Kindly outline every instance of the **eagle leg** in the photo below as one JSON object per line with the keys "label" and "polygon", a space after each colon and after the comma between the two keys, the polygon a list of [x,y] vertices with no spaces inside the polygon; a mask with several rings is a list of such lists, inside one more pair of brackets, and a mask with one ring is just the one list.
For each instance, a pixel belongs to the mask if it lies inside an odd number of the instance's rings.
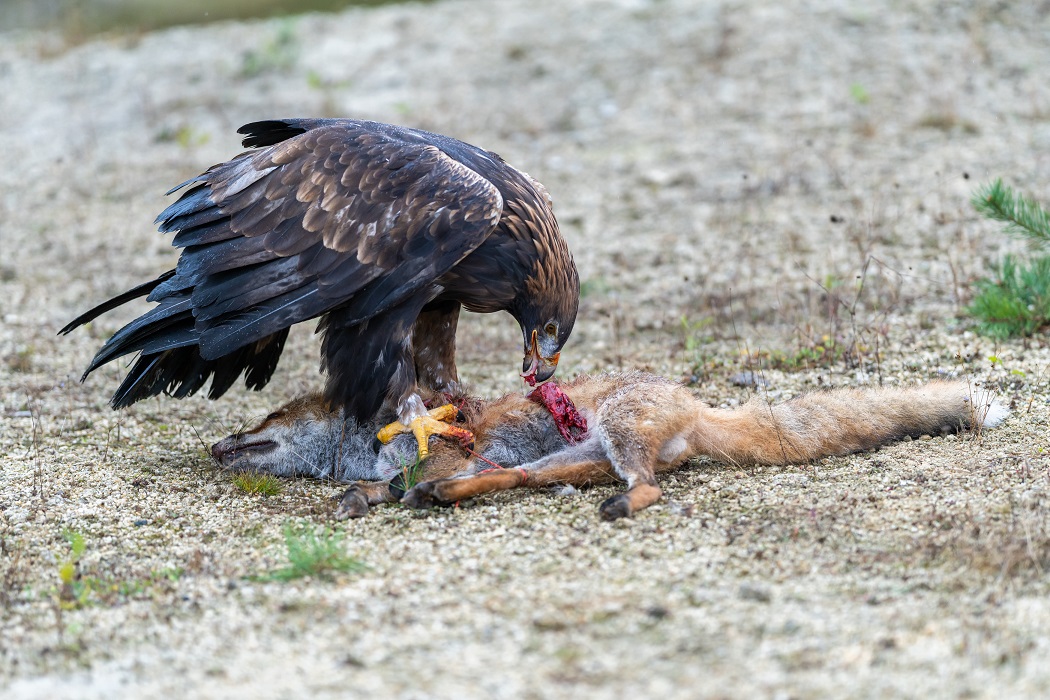
{"label": "eagle leg", "polygon": [[425,460],[429,454],[428,440],[431,435],[439,435],[458,440],[463,446],[472,449],[474,444],[474,435],[469,431],[451,424],[456,418],[459,412],[455,406],[448,404],[430,410],[425,414],[413,419],[407,426],[399,421],[393,422],[384,427],[378,432],[377,437],[382,444],[387,444],[398,435],[410,432],[415,435],[418,446],[418,457],[420,461]]}

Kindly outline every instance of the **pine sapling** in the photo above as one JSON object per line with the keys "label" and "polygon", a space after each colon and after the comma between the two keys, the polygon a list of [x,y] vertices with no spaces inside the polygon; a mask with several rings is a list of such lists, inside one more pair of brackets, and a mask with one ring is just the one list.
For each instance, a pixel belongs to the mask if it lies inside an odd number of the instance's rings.
{"label": "pine sapling", "polygon": [[[1050,255],[1042,254],[1026,262],[1007,254],[995,272],[995,279],[982,279],[977,282],[978,293],[967,311],[978,319],[978,332],[995,338],[1028,337],[1050,326]],[[1004,232],[1030,242],[1035,247],[1050,251],[1050,214],[1032,199],[1016,193],[999,179],[988,185],[983,186],[974,193],[972,200],[974,207],[987,218],[1005,223]]]}
{"label": "pine sapling", "polygon": [[1050,214],[1035,201],[1015,192],[999,178],[992,183],[979,188],[973,195],[971,200],[974,207],[987,218],[1005,223],[1004,232],[1032,242],[1041,246],[1050,246]]}

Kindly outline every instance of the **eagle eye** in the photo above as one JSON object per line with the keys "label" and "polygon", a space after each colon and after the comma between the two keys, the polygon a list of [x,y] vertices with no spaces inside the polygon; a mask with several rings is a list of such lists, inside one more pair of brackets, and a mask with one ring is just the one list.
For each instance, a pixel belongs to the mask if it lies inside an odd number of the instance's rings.
{"label": "eagle eye", "polygon": [[555,336],[558,330],[558,326],[555,323],[551,322],[546,325],[544,329],[547,334],[551,336]]}

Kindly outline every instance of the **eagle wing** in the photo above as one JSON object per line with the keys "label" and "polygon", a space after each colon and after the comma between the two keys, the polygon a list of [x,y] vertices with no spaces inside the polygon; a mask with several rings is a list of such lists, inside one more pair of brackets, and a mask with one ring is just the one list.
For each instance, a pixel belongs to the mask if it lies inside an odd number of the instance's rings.
{"label": "eagle wing", "polygon": [[[63,329],[63,333],[138,295],[159,305],[118,331],[99,351],[85,374],[118,357],[141,350],[140,367],[153,373],[143,391],[124,385],[122,405],[186,382],[198,389],[210,373],[228,375],[231,368],[215,364],[222,358],[258,355],[250,347],[267,348],[265,380],[270,376],[288,326],[339,309],[342,324],[364,321],[400,304],[436,280],[484,241],[500,219],[504,203],[496,185],[442,151],[433,134],[357,120],[285,120],[253,123],[241,128],[245,146],[262,146],[219,165],[171,190],[188,189],[156,219],[162,232],[175,232],[173,245],[183,248],[176,269],[87,312]],[[155,366],[180,348],[179,361],[189,369],[160,371]],[[158,388],[159,376],[168,384]]]}
{"label": "eagle wing", "polygon": [[[184,248],[174,277],[149,295],[155,301],[167,294],[192,289],[191,301],[202,357],[215,358],[293,324],[339,307],[358,321],[380,314],[434,281],[479,245],[498,222],[504,202],[494,184],[444,153],[418,133],[366,122],[339,120],[320,124],[294,137],[220,165],[186,184],[194,186],[157,218],[161,231],[178,231],[173,244]],[[250,124],[241,131],[258,132],[261,127]]]}

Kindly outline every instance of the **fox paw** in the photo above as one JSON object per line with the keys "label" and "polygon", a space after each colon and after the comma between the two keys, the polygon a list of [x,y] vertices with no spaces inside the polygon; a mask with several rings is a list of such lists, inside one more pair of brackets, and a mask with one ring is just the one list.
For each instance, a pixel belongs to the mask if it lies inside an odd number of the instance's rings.
{"label": "fox paw", "polygon": [[366,494],[354,485],[345,491],[336,509],[334,516],[337,520],[343,520],[353,518],[360,518],[365,516],[370,512]]}
{"label": "fox paw", "polygon": [[441,499],[438,494],[439,488],[436,482],[422,482],[416,485],[405,493],[401,500],[401,502],[413,508],[420,509],[426,509],[441,506],[448,505],[448,502]]}
{"label": "fox paw", "polygon": [[631,510],[630,500],[627,494],[619,494],[605,500],[599,507],[599,513],[601,518],[606,521],[611,521],[626,517],[630,517],[632,513]]}

